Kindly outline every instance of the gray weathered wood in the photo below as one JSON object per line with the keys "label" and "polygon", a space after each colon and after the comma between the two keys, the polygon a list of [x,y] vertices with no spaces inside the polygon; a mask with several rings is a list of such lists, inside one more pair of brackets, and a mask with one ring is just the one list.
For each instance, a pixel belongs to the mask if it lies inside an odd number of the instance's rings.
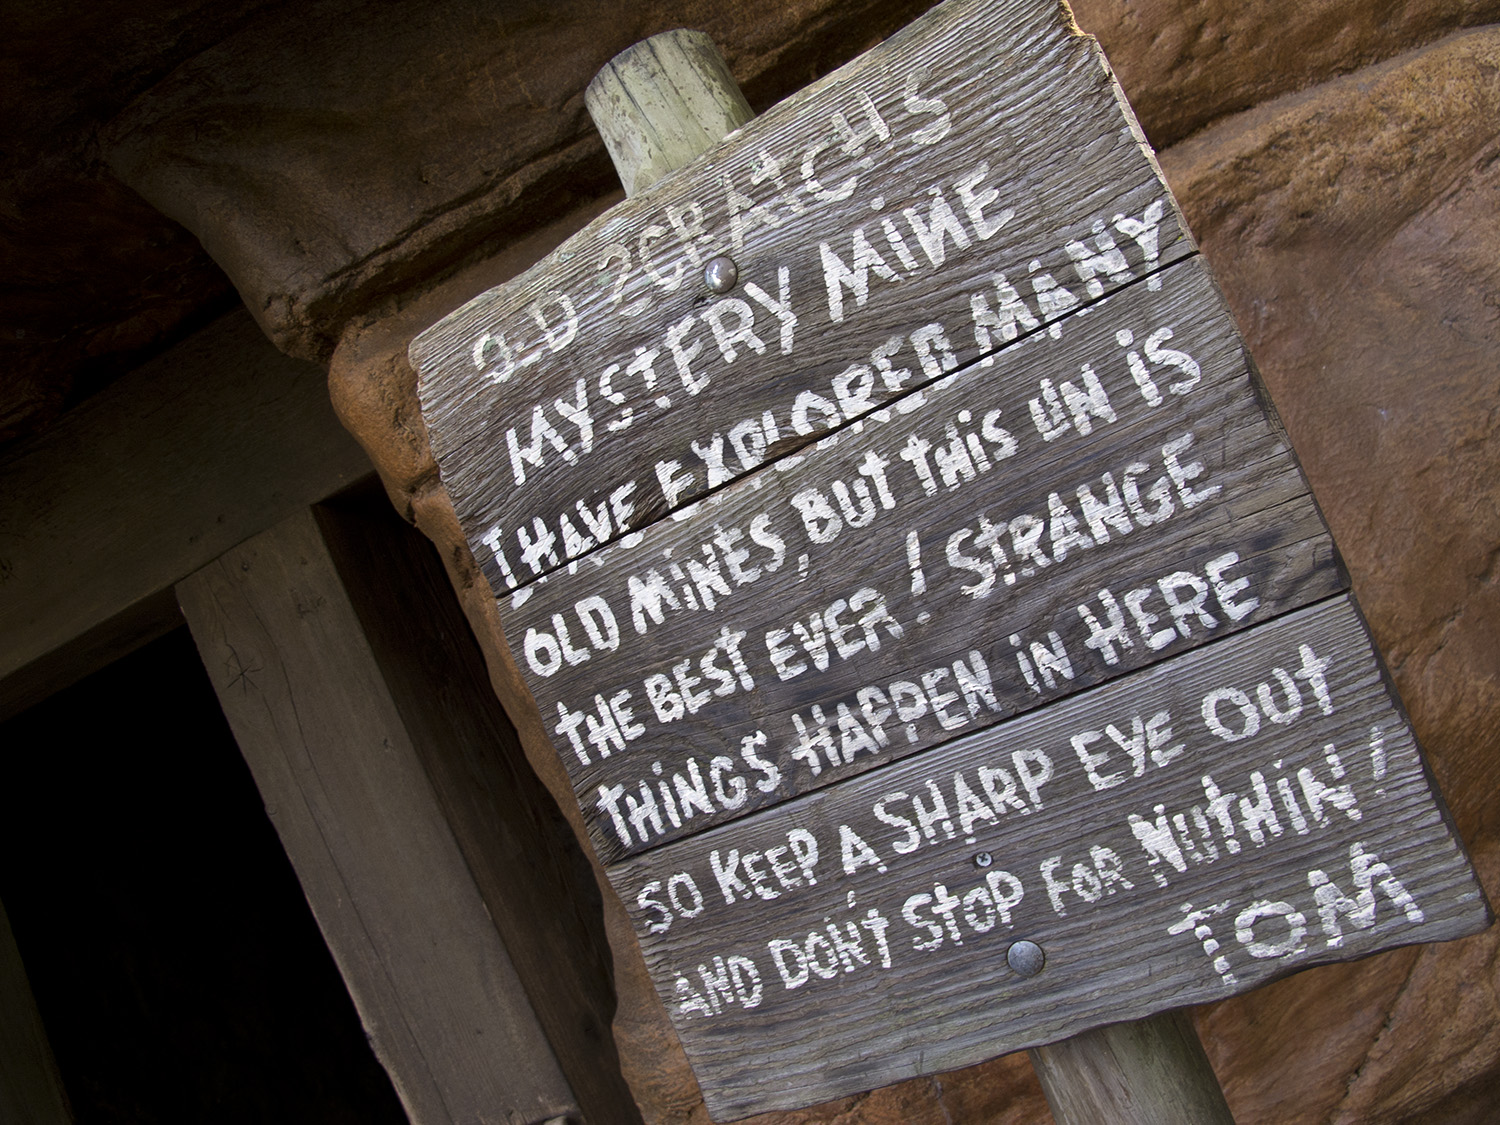
{"label": "gray weathered wood", "polygon": [[615,1002],[609,952],[594,873],[551,796],[533,772],[485,674],[484,661],[432,544],[396,516],[380,488],[314,508],[319,530],[435,794],[540,1023],[589,1125],[640,1125],[638,1109],[623,1079],[611,1030]]}
{"label": "gray weathered wood", "polygon": [[[1031,1049],[1030,1056],[1057,1125],[1233,1125],[1233,1119],[1198,1037],[1184,1012],[1161,1013],[1143,1020],[1091,1029],[1060,1043]],[[1184,1076],[1197,1077],[1198,1082],[1184,1081]]]}
{"label": "gray weathered wood", "polygon": [[[509,642],[564,757],[600,855],[616,858],[872,768],[1337,591],[1345,584],[1329,538],[1283,436],[1264,414],[1238,334],[1201,262],[1195,259],[1167,268],[1159,290],[1133,285],[1062,322],[1059,340],[1041,332],[923,393],[920,407],[873,416],[794,458],[760,469],[642,534],[639,542],[614,544],[502,607]],[[858,692],[941,673],[934,698],[982,666],[994,698],[964,696],[945,715],[932,705],[908,727],[892,720],[883,735],[853,734],[859,752],[799,760],[804,730],[818,730],[815,705],[837,730],[840,706],[859,716]],[[1176,572],[1196,573],[1232,553],[1239,559],[1225,575],[1245,582],[1236,620],[1209,596],[1209,616],[1151,625],[1156,649],[1121,607],[1130,643],[1107,653],[1088,647],[1090,629],[1078,606],[1107,622],[1102,588],[1123,608],[1129,590],[1150,590],[1140,606],[1165,619],[1166,604],[1156,582]],[[618,787],[633,795],[659,763],[668,778],[721,756],[752,788],[730,809],[723,800],[676,823],[641,822],[628,845],[603,800]],[[981,517],[1002,528],[1025,514],[1055,529],[1055,494],[1081,532],[1043,568],[1018,556],[1012,536],[1002,536],[1003,566],[981,543]],[[1136,464],[1142,493],[1165,489],[1176,508],[1151,527],[1125,517],[1091,534],[1076,492],[1083,485],[1100,501],[1124,480]],[[1090,414],[1047,441],[1032,418],[1034,400],[1051,426],[1041,385],[1081,384],[1084,367],[1095,373],[1114,421]],[[1137,388],[1117,333],[1130,331],[1136,346],[1170,328],[1172,346],[1199,366],[1191,386],[1177,368],[1158,369],[1157,406]],[[1015,654],[1055,633],[1067,648],[1073,675],[1028,683]],[[950,446],[970,434],[994,461],[941,478],[936,450]],[[1178,464],[1202,467],[1183,493],[1169,482],[1162,450],[1187,436]],[[653,687],[696,693],[693,711],[667,700],[664,722],[651,702]],[[917,438],[930,443],[931,495],[906,455]],[[605,725],[600,696],[638,737],[588,738]],[[1014,453],[982,437],[982,421],[994,412],[1013,437]],[[827,612],[838,601],[845,634],[846,659],[829,638]],[[659,579],[676,604],[653,605],[639,593]],[[813,491],[828,505],[810,526],[799,513]],[[742,749],[751,737],[774,772],[756,771]],[[914,533],[921,548],[921,579],[911,570],[908,542]],[[861,469],[873,453],[884,466],[881,485]],[[857,624],[882,604],[889,616],[864,629]],[[741,638],[733,653],[722,640],[726,627]],[[969,568],[949,564],[950,542]]]}
{"label": "gray weathered wood", "polygon": [[[1047,0],[950,0],[877,49],[743,127],[725,144],[599,219],[528,273],[461,308],[412,343],[425,421],[460,522],[499,602],[508,640],[569,770],[585,816],[716,1119],[797,1107],[1236,992],[1314,964],[1477,931],[1490,914],[1355,609],[1333,546],[1235,330],[1098,50]],[[1166,1018],[1059,1047],[1050,1081],[1103,1121],[1116,1094],[1170,1120],[1160,1097],[1196,1103],[1183,1120],[1220,1120],[1223,1096],[1184,1023]],[[1047,967],[1024,977],[1006,958],[1022,937],[1042,943]],[[702,268],[711,254],[733,258],[732,288],[711,285]],[[1082,1073],[1079,1060],[1115,1067],[1112,1092]],[[1255,819],[1261,789],[1278,822]]]}
{"label": "gray weathered wood", "polygon": [[170,587],[226,549],[371,472],[368,459],[334,417],[322,371],[277,353],[243,310],[217,322],[80,404],[41,438],[10,451],[0,466],[0,717],[15,713],[181,623]]}
{"label": "gray weathered wood", "polygon": [[624,50],[601,69],[585,91],[585,103],[615,165],[628,197],[638,195],[666,174],[691,162],[753,117],[753,113],[710,36],[700,31],[677,29],[655,35]]}
{"label": "gray weathered wood", "polygon": [[[876,379],[868,395],[877,404],[939,373],[947,354],[964,363],[1005,342],[1004,332],[974,326],[976,298],[996,317],[998,274],[1036,320],[1055,320],[1065,299],[1045,287],[1051,278],[1082,302],[1193,251],[1163,182],[1121,105],[1097,50],[1052,2],[949,0],[876,48],[747,123],[734,140],[596,220],[531,270],[463,307],[412,342],[424,415],[445,483],[478,560],[497,591],[530,580],[519,539],[549,528],[562,545],[564,516],[577,533],[577,552],[643,524],[715,484],[693,447],[758,428],[750,461],[794,448],[827,431],[821,415],[800,428],[792,413],[804,391],[835,401],[834,381],[852,365],[888,364],[893,375]],[[852,271],[857,253],[883,255],[862,299],[842,285],[837,316],[827,291],[824,245]],[[704,262],[720,252],[736,260],[740,283],[720,300],[703,286]],[[1116,246],[1120,269],[1083,279],[1068,246],[1096,254],[1100,239]],[[672,460],[695,476],[668,500],[657,467]],[[932,235],[930,257],[917,235],[951,213],[959,235]],[[608,530],[589,531],[578,507],[610,513]],[[754,343],[735,337],[744,316],[753,316]],[[1151,237],[1126,235],[1149,214]],[[791,308],[796,324],[769,311],[772,304]],[[651,357],[651,372],[629,370],[642,355]],[[521,455],[536,439],[537,462]],[[746,467],[730,456],[731,476]],[[1048,306],[1034,287],[1054,293]]]}
{"label": "gray weathered wood", "polygon": [[310,512],[303,512],[234,549],[177,586],[182,607],[231,727],[376,1050],[414,1124],[492,1119],[533,1121],[578,1109],[536,1018],[423,766],[423,762]]}
{"label": "gray weathered wood", "polygon": [[[806,1104],[1071,1036],[1088,1028],[1233,995],[1301,969],[1405,944],[1462,937],[1489,924],[1487,907],[1350,598],[1341,596],[780,807],[659,848],[610,868],[610,877],[630,911],[649,964],[716,1120]],[[1322,871],[1344,896],[1356,897],[1351,851],[1390,866],[1371,870],[1373,926],[1340,913],[1342,939],[1330,943],[1309,872]],[[1027,979],[1006,968],[1007,948],[1021,938],[1037,942],[1047,955],[1042,973]],[[1255,803],[1258,773],[1278,819],[1255,841],[1238,798]],[[975,891],[995,879],[1002,894],[1014,895],[1014,877],[1022,892],[1005,923]],[[1240,700],[1256,713],[1258,729],[1237,741],[1212,732],[1203,703],[1218,692],[1213,712],[1231,736],[1244,730]],[[1107,726],[1129,742],[1138,722],[1161,738],[1142,747],[1140,775]],[[854,923],[860,950],[841,961],[828,936]],[[1230,795],[1228,833],[1211,804],[1207,786]],[[872,910],[887,924],[888,968],[868,921]],[[816,860],[800,866],[793,832],[816,841]],[[956,935],[934,908],[947,894],[969,903],[950,914]],[[1073,739],[1089,753],[1104,788],[1091,781]],[[799,952],[781,948],[788,978],[777,967],[772,941],[791,942]],[[1324,699],[1308,669],[1326,659]],[[1420,919],[1392,900],[1404,887]],[[1147,836],[1163,842],[1153,859],[1131,817]],[[718,996],[704,978],[730,972]],[[1280,904],[1258,919],[1244,913],[1266,903]],[[1284,779],[1302,825],[1279,791]]]}
{"label": "gray weathered wood", "polygon": [[51,1048],[4,906],[0,902],[0,1121],[22,1125],[71,1125],[73,1116]]}

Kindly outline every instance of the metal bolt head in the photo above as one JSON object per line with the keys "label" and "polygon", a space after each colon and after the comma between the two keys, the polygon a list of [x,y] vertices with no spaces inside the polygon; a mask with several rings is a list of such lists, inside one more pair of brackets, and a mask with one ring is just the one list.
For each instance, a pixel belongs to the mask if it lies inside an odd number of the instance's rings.
{"label": "metal bolt head", "polygon": [[1035,976],[1043,969],[1045,962],[1044,950],[1037,944],[1028,940],[1020,940],[1012,944],[1007,951],[1006,957],[1009,967],[1020,976],[1029,978]]}
{"label": "metal bolt head", "polygon": [[980,851],[973,858],[973,862],[976,868],[984,869],[989,867],[993,864],[993,859],[990,853],[986,851]]}
{"label": "metal bolt head", "polygon": [[715,257],[706,264],[704,272],[704,283],[710,291],[720,294],[729,292],[735,285],[738,279],[738,271],[736,263],[729,256],[721,255]]}

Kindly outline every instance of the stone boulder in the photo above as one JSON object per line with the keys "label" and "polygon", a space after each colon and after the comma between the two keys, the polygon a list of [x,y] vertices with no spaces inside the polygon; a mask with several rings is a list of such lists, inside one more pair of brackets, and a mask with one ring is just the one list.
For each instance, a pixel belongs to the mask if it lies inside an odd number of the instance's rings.
{"label": "stone boulder", "polygon": [[[346,322],[384,300],[496,253],[516,238],[611,190],[615,181],[582,106],[582,90],[599,66],[621,48],[673,25],[704,29],[720,44],[753,105],[762,108],[899,28],[931,4],[931,0],[803,0],[779,6],[651,0],[601,10],[579,1],[509,5],[501,12],[476,0],[446,0],[427,6],[317,0],[309,5],[268,5],[241,18],[237,30],[185,61],[122,112],[103,135],[103,155],[120,178],[199,237],[272,339],[290,354],[326,361]],[[1457,26],[1500,17],[1500,0],[1313,5],[1277,0],[1246,6],[1079,0],[1079,22],[1100,37],[1154,142],[1169,145],[1209,120],[1396,52]]]}
{"label": "stone boulder", "polygon": [[933,0],[801,0],[779,5],[663,0],[604,6],[576,0],[530,0],[498,6],[478,0],[446,0],[420,5],[360,0],[318,0],[265,13],[177,69],[117,117],[104,141],[105,157],[118,175],[160,210],[193,231],[238,288],[247,306],[276,345],[294,355],[326,361],[344,325],[358,313],[462,264],[492,257],[511,240],[611,191],[618,183],[583,107],[583,89],[604,61],[641,38],[680,25],[706,30],[720,46],[754,105],[772,103],[909,22]]}
{"label": "stone boulder", "polygon": [[1099,39],[1151,142],[1159,148],[1169,147],[1213,120],[1414,48],[1458,28],[1500,21],[1498,0],[1324,0],[1318,3],[1284,0],[1237,3],[1232,0],[1072,0],[1079,26]]}
{"label": "stone boulder", "polygon": [[[1160,155],[1163,168],[1242,328],[1349,568],[1354,588],[1492,900],[1500,898],[1500,793],[1492,783],[1500,752],[1500,333],[1500,27],[1461,34],[1226,120]],[[1310,973],[1217,1006],[1199,1024],[1240,1122],[1488,1121],[1500,1092],[1500,1010],[1495,959],[1500,936],[1495,930],[1463,941],[1408,950]]]}

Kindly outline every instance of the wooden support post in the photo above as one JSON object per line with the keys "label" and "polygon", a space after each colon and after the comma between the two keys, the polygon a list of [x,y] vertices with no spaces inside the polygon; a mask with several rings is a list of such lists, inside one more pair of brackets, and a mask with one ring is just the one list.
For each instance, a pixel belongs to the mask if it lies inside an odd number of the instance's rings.
{"label": "wooden support post", "polygon": [[432,543],[393,513],[384,492],[372,487],[365,495],[342,498],[313,508],[318,526],[444,814],[539,1022],[588,1125],[642,1125],[638,1109],[623,1078],[610,1029],[614,1011],[611,962],[595,878],[551,794],[531,769],[514,728],[494,692],[480,651]]}
{"label": "wooden support post", "polygon": [[679,29],[658,34],[621,52],[597,73],[585,93],[585,103],[618,171],[628,197],[639,194],[663,176],[693,160],[753,117],[752,111],[711,38],[702,32]]}
{"label": "wooden support post", "polygon": [[1221,1089],[1188,1016],[1178,1011],[1091,1030],[1061,1042],[1033,1049],[1028,1053],[1058,1125],[1234,1125]]}
{"label": "wooden support post", "polygon": [[32,1125],[71,1125],[73,1118],[44,1027],[3,904],[0,904],[0,1121]]}
{"label": "wooden support post", "polygon": [[[232,729],[372,1042],[414,1124],[489,1120],[536,1122],[561,1116],[629,1122],[633,1112],[584,1106],[558,1055],[570,1053],[580,1090],[606,1075],[608,1050],[557,1052],[540,1024],[527,984],[547,986],[545,956],[533,948],[514,955],[496,926],[543,909],[536,891],[559,861],[535,849],[531,824],[507,820],[499,801],[507,782],[492,760],[503,741],[461,661],[467,636],[454,636],[456,614],[435,610],[426,594],[442,577],[416,579],[410,563],[396,568],[377,611],[339,568],[381,566],[401,544],[373,540],[367,529],[329,526],[329,517],[306,510],[229,552],[176,587],[181,605]],[[564,995],[557,1015],[579,1035],[601,1035],[608,1016],[592,1025]],[[552,972],[569,972],[576,948],[556,940]],[[406,658],[391,658],[402,634],[419,635],[437,635],[406,645]],[[384,616],[375,630],[365,624],[373,609]],[[508,851],[493,838],[512,832]]]}
{"label": "wooden support post", "polygon": [[[692,161],[751,118],[752,112],[712,41],[703,33],[679,30],[656,35],[620,53],[598,73],[586,92],[586,103],[629,195],[637,195],[667,173]],[[1028,1053],[1059,1125],[1234,1125],[1222,1091],[1188,1017],[1175,1012],[1096,1029]]]}

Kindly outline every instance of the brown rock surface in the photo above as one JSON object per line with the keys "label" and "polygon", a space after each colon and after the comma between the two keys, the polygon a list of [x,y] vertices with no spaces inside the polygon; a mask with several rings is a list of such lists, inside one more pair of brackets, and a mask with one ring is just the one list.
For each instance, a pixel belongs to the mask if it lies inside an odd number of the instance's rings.
{"label": "brown rock surface", "polygon": [[1174,144],[1211,121],[1411,49],[1458,28],[1500,21],[1500,2],[1492,0],[1356,0],[1265,0],[1249,3],[1220,0],[1071,0],[1078,24],[1100,40],[1151,141],[1160,149]]}
{"label": "brown rock surface", "polygon": [[[10,267],[0,282],[0,441],[43,424],[66,404],[218,313],[232,297],[227,280],[192,236],[203,236],[279,343],[298,354],[324,357],[347,319],[434,270],[486,256],[517,235],[612,187],[576,97],[599,61],[631,40],[672,24],[705,27],[724,43],[755,104],[771,102],[905,22],[931,0],[804,0],[773,6],[681,0],[631,0],[602,9],[576,2],[511,4],[501,10],[464,0],[422,6],[325,0],[309,5],[277,0],[100,0],[13,6],[0,47],[0,106],[9,124],[0,160],[0,254]],[[1079,23],[1102,39],[1154,142],[1167,146],[1215,118],[1399,52],[1458,27],[1500,19],[1500,0],[1262,1],[1244,5],[1163,0],[1077,0]],[[188,223],[190,234],[100,169],[97,133],[133,99],[140,99],[113,129],[115,162],[164,210]]]}
{"label": "brown rock surface", "polygon": [[0,117],[6,124],[0,151],[0,367],[0,444],[42,427],[70,403],[228,309],[234,296],[227,280],[189,234],[99,168],[94,134],[102,123],[182,61],[221,37],[253,10],[276,0],[97,0],[91,3],[7,4],[0,43]]}
{"label": "brown rock surface", "polygon": [[[1500,793],[1492,783],[1500,747],[1500,369],[1500,28],[1463,34],[1235,117],[1162,154],[1163,166],[1239,320],[1349,567],[1354,587],[1413,718],[1414,726],[1493,899],[1500,896]],[[1241,1121],[1477,1121],[1500,1076],[1500,1012],[1495,999],[1497,933],[1317,971],[1219,1006],[1202,1020],[1211,1052]]]}
{"label": "brown rock surface", "polygon": [[266,15],[184,65],[132,105],[114,124],[105,145],[109,163],[125,182],[194,233],[233,280],[251,311],[278,347],[295,355],[326,360],[345,322],[387,296],[465,261],[487,257],[523,231],[553,221],[618,184],[583,108],[582,90],[601,65],[623,48],[660,30],[688,25],[713,35],[754,105],[774,102],[910,21],[933,0],[801,0],[781,5],[665,0],[604,7],[581,0],[527,0],[498,7],[483,0],[446,0],[426,5],[321,0]]}

